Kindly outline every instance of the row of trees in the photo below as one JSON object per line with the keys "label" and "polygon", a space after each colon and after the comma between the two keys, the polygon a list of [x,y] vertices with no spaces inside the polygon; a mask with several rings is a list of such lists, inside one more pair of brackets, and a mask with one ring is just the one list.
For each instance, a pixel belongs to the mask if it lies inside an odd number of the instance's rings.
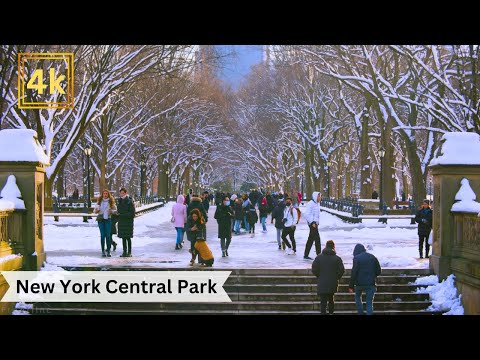
{"label": "row of trees", "polygon": [[[222,137],[221,123],[224,116],[221,93],[218,82],[212,81],[210,67],[220,60],[213,48],[208,46],[174,45],[135,46],[119,45],[93,46],[13,46],[1,45],[0,50],[0,128],[30,128],[37,131],[38,138],[50,159],[46,174],[46,205],[51,204],[51,196],[55,184],[60,196],[65,193],[66,178],[70,180],[70,185],[84,183],[84,148],[92,147],[91,163],[98,180],[100,189],[111,187],[116,188],[137,182],[138,175],[144,165],[147,184],[152,184],[154,178],[158,179],[157,188],[166,191],[170,179],[174,176],[186,183],[192,182],[192,177],[201,178],[202,162],[214,160],[217,155],[213,145]],[[18,79],[17,63],[18,53],[28,53],[66,52],[74,54],[75,88],[75,105],[73,109],[19,109],[16,84]],[[54,66],[59,70],[60,65],[45,60],[29,61],[26,73],[31,73],[36,68]],[[38,91],[28,91],[25,96],[27,101],[34,101],[40,98]],[[54,101],[58,94],[47,95],[46,101]]]}
{"label": "row of trees", "polygon": [[[385,148],[383,179],[385,199],[393,199],[400,187],[419,203],[426,195],[429,164],[438,148],[442,134],[451,131],[472,131],[480,133],[480,105],[478,64],[479,46],[439,46],[433,45],[269,46],[265,62],[253,68],[251,74],[236,93],[221,85],[213,70],[221,61],[214,46],[167,45],[143,46],[0,46],[0,128],[34,128],[51,161],[47,171],[47,205],[54,185],[61,196],[68,181],[81,184],[84,176],[83,149],[93,147],[91,161],[100,189],[138,184],[140,172],[150,188],[165,196],[173,186],[176,193],[193,184],[222,184],[239,190],[243,182],[278,190],[288,191],[304,182],[306,191],[333,189],[329,194],[339,197],[360,193],[360,197],[369,197],[380,181],[378,149]],[[75,56],[75,107],[71,109],[44,109],[22,110],[17,107],[17,55],[21,52],[73,52]],[[28,92],[29,100],[36,100],[38,93]],[[46,64],[32,62],[32,68]]]}
{"label": "row of trees", "polygon": [[299,173],[304,172],[307,191],[327,188],[327,179],[337,191],[331,195],[344,196],[359,191],[361,197],[369,197],[375,187],[378,191],[379,163],[378,151],[382,146],[385,150],[383,179],[385,199],[394,199],[396,186],[401,187],[419,203],[426,195],[428,166],[436,151],[443,133],[453,131],[473,131],[480,133],[480,110],[478,62],[479,47],[475,45],[463,46],[399,46],[395,45],[351,46],[271,46],[267,62],[258,67],[238,95],[235,115],[242,127],[240,137],[244,144],[241,153],[242,161],[251,163],[249,170],[261,184],[286,184],[293,178],[298,187]]}

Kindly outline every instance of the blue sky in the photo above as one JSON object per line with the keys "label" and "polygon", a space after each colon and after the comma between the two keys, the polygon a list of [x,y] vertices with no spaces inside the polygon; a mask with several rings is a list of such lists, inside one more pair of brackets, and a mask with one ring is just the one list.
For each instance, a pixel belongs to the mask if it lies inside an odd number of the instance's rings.
{"label": "blue sky", "polygon": [[233,89],[237,89],[241,81],[250,71],[250,67],[261,62],[262,60],[262,45],[218,45],[222,52],[230,54],[235,53],[224,58],[223,62],[223,66],[220,72],[219,77],[226,83],[231,85]]}

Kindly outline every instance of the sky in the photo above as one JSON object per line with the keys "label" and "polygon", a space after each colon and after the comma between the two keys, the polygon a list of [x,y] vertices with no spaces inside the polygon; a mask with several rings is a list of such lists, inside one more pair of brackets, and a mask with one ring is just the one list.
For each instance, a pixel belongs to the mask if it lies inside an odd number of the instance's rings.
{"label": "sky", "polygon": [[237,89],[243,79],[247,76],[250,71],[251,66],[260,63],[262,60],[262,45],[218,45],[218,48],[224,53],[233,55],[226,56],[223,61],[223,66],[220,72],[219,77],[227,84],[231,85],[233,89]]}

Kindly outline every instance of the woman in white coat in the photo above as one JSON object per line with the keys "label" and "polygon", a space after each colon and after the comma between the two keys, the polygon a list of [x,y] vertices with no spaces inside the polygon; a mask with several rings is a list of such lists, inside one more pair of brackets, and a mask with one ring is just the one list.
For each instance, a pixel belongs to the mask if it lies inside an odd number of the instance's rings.
{"label": "woman in white coat", "polygon": [[184,195],[177,195],[177,202],[172,208],[171,214],[172,216],[172,223],[173,223],[177,233],[175,250],[178,250],[182,248],[182,244],[185,230],[185,224],[187,220],[187,207],[184,203]]}

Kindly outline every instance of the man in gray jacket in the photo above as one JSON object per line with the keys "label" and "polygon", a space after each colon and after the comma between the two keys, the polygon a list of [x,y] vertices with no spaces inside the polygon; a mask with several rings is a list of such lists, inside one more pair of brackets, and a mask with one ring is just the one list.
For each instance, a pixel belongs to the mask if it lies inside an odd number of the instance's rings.
{"label": "man in gray jacket", "polygon": [[320,192],[312,192],[312,198],[306,207],[305,215],[304,216],[310,229],[308,239],[305,247],[304,258],[308,260],[313,260],[309,255],[312,246],[315,241],[315,245],[316,255],[319,255],[321,252],[321,242],[318,228],[319,224],[320,216],[320,204],[321,196]]}

